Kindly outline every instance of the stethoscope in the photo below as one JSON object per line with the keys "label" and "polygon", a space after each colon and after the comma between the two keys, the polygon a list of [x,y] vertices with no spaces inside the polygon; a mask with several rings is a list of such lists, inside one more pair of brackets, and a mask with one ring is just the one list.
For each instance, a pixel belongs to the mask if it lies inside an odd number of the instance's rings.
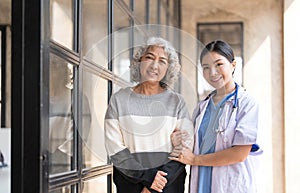
{"label": "stethoscope", "polygon": [[[202,139],[202,141],[199,148],[200,148],[200,152],[204,153],[208,152],[211,147],[212,147],[214,143],[215,145],[216,135],[221,135],[225,144],[228,140],[228,139],[225,134],[225,130],[227,129],[230,122],[233,114],[236,110],[238,105],[238,96],[239,88],[238,84],[235,83],[235,91],[226,96],[220,103],[218,107],[217,112],[209,116],[213,116],[214,117],[210,117],[210,121],[212,121],[213,122],[208,124],[209,128],[207,128],[205,133]],[[226,115],[222,116],[223,110],[226,103],[228,99],[233,97],[234,95],[234,100],[232,110],[229,116],[228,120]],[[223,122],[221,119],[225,120],[226,118],[228,121],[225,127],[215,124],[218,123]],[[216,90],[215,90],[207,96],[205,100],[212,100],[212,95],[216,94]],[[208,103],[209,103],[213,101],[208,101]]]}
{"label": "stethoscope", "polygon": [[[234,101],[233,105],[232,110],[229,117],[228,122],[225,128],[223,128],[219,129],[219,128],[214,131],[217,134],[219,134],[224,136],[223,141],[226,142],[228,141],[228,139],[225,135],[225,130],[227,129],[233,114],[233,112],[237,110],[238,106],[238,96],[239,88],[240,88],[238,84],[236,82],[235,84],[236,88],[234,92],[226,97],[224,101],[225,101],[224,104],[230,97],[234,96]],[[260,149],[259,145],[255,144],[252,144],[251,152],[257,152],[256,154],[258,155],[262,153],[263,152],[262,150],[258,151]],[[211,93],[211,94],[207,96],[206,100],[210,98],[212,94],[216,93],[214,92]],[[219,111],[218,114],[221,112],[223,111]],[[213,126],[213,128],[215,124],[214,122]]]}
{"label": "stethoscope", "polygon": [[[238,98],[239,86],[236,82],[235,84],[235,91],[227,96],[224,100],[224,104],[222,105],[221,106],[217,114],[217,118],[218,117],[220,113],[221,113],[227,100],[233,96],[234,96],[234,101],[233,105],[232,110],[229,117],[228,122],[225,128],[220,128],[219,126],[216,130],[215,128],[215,133],[218,134],[222,134],[226,131],[225,130],[228,126],[230,122],[233,112],[237,109],[238,103]],[[205,101],[206,100],[208,99],[214,94],[215,94],[216,91],[215,91],[211,93],[206,97]],[[213,126],[214,127],[217,120],[215,120]]]}

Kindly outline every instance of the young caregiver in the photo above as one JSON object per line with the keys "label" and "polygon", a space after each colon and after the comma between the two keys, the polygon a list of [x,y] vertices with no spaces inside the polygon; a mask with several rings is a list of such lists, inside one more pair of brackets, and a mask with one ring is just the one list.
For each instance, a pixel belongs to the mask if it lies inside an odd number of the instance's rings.
{"label": "young caregiver", "polygon": [[[187,147],[184,148],[179,156],[169,158],[172,160],[191,165],[190,184],[190,193],[253,193],[257,191],[255,175],[254,175],[256,167],[255,157],[263,152],[257,144],[258,122],[258,114],[259,110],[258,103],[239,85],[234,81],[233,76],[236,65],[232,48],[224,41],[218,40],[208,43],[201,53],[200,60],[203,71],[203,75],[206,81],[216,89],[206,97],[207,98],[199,102],[194,111],[193,115],[193,119],[195,126],[195,140],[193,152]],[[176,130],[177,133],[182,131]]]}

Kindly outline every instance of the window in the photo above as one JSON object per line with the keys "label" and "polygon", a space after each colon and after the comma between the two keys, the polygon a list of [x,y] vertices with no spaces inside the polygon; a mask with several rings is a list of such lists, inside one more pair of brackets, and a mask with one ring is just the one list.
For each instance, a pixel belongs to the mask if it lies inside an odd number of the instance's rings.
{"label": "window", "polygon": [[70,163],[74,163],[74,155],[73,151],[74,143],[74,131],[75,133],[74,116],[73,111],[74,107],[72,107],[74,96],[72,96],[73,91],[73,87],[72,78],[69,74],[73,74],[73,65],[67,62],[52,53],[50,56],[50,78],[49,82],[50,86],[49,93],[50,96],[49,111],[49,173],[54,174],[71,171],[75,167]]}
{"label": "window", "polygon": [[[97,193],[111,193],[115,191],[112,181],[112,165],[108,162],[104,144],[103,127],[104,117],[109,99],[114,91],[121,87],[132,85],[127,69],[135,47],[140,45],[147,36],[160,35],[171,41],[178,40],[178,34],[166,26],[180,27],[180,0],[89,0],[52,0],[47,1],[26,2],[12,1],[12,51],[13,55],[11,68],[12,80],[12,137],[13,141],[12,154],[12,193],[26,192],[61,193],[69,192],[84,193],[90,192]],[[4,108],[3,81],[5,40],[5,31],[0,28],[1,46],[1,108]]]}
{"label": "window", "polygon": [[70,49],[73,49],[74,45],[74,11],[74,5],[72,0],[50,0],[50,35],[52,39],[53,40],[66,47]]}
{"label": "window", "polygon": [[[49,130],[48,139],[49,163],[48,167],[49,177],[49,188],[43,192],[57,193],[68,192],[79,192],[108,193],[115,192],[112,182],[112,166],[108,161],[104,141],[104,117],[111,94],[121,87],[132,85],[129,72],[129,64],[135,48],[142,42],[147,35],[160,35],[167,38],[177,38],[177,34],[168,29],[165,25],[179,26],[179,14],[173,14],[174,7],[179,5],[178,1],[162,0],[143,0],[139,1],[129,0],[101,1],[90,0],[80,1],[73,1],[51,0],[49,5],[50,35],[49,92]],[[144,24],[152,24],[151,28]]]}

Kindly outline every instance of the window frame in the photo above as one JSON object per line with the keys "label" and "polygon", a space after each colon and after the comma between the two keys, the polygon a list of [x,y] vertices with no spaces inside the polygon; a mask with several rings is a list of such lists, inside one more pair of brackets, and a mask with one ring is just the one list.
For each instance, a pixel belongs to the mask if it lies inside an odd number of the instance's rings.
{"label": "window frame", "polygon": [[6,46],[7,42],[7,37],[6,32],[7,26],[5,25],[0,25],[1,37],[1,102],[0,100],[1,104],[1,128],[3,128],[7,127],[6,112],[7,101],[6,100],[6,88],[7,90],[6,82],[7,84],[6,78],[7,80],[6,71],[6,61],[7,55],[6,57],[7,50]]}

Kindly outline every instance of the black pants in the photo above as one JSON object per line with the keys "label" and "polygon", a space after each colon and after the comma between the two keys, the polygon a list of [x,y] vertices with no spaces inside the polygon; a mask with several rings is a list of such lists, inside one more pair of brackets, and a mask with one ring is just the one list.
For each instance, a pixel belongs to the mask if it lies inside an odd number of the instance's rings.
{"label": "black pants", "polygon": [[[142,189],[144,188],[143,184],[139,183],[135,183],[129,180],[120,172],[114,167],[113,176],[113,180],[117,188],[117,193],[141,193]],[[184,169],[183,172],[170,184],[167,183],[167,184],[163,190],[163,193],[184,193],[184,187],[186,175],[186,171]],[[157,191],[150,189],[151,193],[158,193]]]}

